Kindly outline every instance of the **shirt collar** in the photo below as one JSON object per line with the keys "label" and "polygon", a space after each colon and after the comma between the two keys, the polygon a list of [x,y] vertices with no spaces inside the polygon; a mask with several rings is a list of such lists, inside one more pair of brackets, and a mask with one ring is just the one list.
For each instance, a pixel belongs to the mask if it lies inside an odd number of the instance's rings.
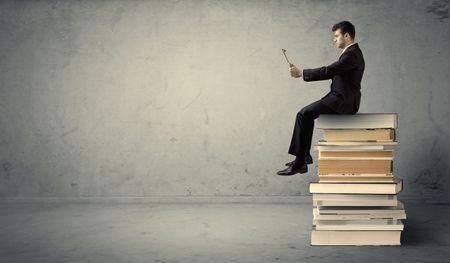
{"label": "shirt collar", "polygon": [[353,43],[344,48],[345,49],[341,52],[344,53],[345,52],[347,48],[357,43],[355,42],[353,42]]}

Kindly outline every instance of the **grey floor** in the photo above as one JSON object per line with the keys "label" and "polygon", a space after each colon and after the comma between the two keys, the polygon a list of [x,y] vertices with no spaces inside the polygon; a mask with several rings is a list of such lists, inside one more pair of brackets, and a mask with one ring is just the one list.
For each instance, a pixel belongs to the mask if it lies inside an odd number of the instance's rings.
{"label": "grey floor", "polygon": [[395,247],[330,247],[309,246],[312,213],[310,204],[104,204],[0,204],[0,262],[159,262],[206,262],[210,263],[229,262],[407,262],[450,262],[450,230],[449,226],[450,208],[449,204],[433,205],[415,202],[405,202],[408,218],[402,237],[403,246]]}

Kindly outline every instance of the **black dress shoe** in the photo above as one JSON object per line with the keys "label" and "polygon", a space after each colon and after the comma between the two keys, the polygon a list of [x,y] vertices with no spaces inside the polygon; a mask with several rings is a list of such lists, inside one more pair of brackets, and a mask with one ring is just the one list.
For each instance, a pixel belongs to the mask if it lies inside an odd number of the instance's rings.
{"label": "black dress shoe", "polygon": [[285,176],[289,176],[293,175],[297,173],[306,173],[308,170],[307,165],[305,162],[304,164],[298,165],[293,164],[295,165],[290,166],[283,170],[277,172],[278,175]]}
{"label": "black dress shoe", "polygon": [[[312,164],[313,162],[312,156],[309,153],[305,158],[305,163],[308,164]],[[292,166],[295,160],[290,162],[289,162],[284,165],[288,166]]]}

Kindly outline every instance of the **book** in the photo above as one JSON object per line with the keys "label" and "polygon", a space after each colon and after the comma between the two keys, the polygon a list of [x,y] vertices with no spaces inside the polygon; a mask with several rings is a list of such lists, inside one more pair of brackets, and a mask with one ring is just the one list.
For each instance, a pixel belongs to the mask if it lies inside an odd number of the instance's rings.
{"label": "book", "polygon": [[[398,145],[398,142],[394,141],[384,142],[374,142],[370,141],[366,142],[367,141],[329,141],[319,140],[317,145],[320,146],[356,146],[360,147],[365,146],[394,146]],[[342,148],[345,149],[347,148]]]}
{"label": "book", "polygon": [[397,206],[398,204],[396,195],[382,195],[346,194],[313,194],[313,206],[366,206]]}
{"label": "book", "polygon": [[315,230],[403,230],[404,226],[401,220],[385,219],[372,219],[370,220],[313,220],[313,226],[315,226]]}
{"label": "book", "polygon": [[316,128],[323,129],[389,129],[397,129],[397,113],[359,113],[354,115],[344,114],[322,114],[316,119],[315,124]]}
{"label": "book", "polygon": [[[382,219],[382,218],[389,219],[406,219],[406,214],[404,210],[391,210],[385,213],[363,214],[350,214],[346,213],[338,214],[340,213],[332,214],[322,214],[319,207],[314,207],[313,210],[313,219],[322,220],[359,220]],[[352,210],[346,210],[346,212],[350,212]]]}
{"label": "book", "polygon": [[319,159],[328,159],[343,160],[341,159],[349,160],[368,159],[393,160],[393,150],[389,150],[367,151],[363,150],[357,151],[344,150],[334,151],[327,150],[319,151]]}
{"label": "book", "polygon": [[[397,195],[393,194],[380,195],[376,194],[332,194],[314,193],[313,195],[312,193],[313,200],[316,199],[324,200],[327,199],[331,200],[333,199],[337,199],[353,201],[362,200],[397,200]],[[399,204],[395,204],[396,207]]]}
{"label": "book", "polygon": [[365,194],[397,194],[402,191],[402,180],[391,183],[324,183],[314,182],[310,183],[310,193],[334,193]]}
{"label": "book", "polygon": [[387,174],[392,173],[393,169],[392,164],[392,160],[348,160],[318,159],[318,175],[331,173],[336,174],[357,174],[361,173],[368,174],[374,173],[375,174]]}
{"label": "book", "polygon": [[323,132],[323,137],[325,141],[372,141],[376,142],[377,141],[382,142],[395,141],[395,129],[325,129]]}
{"label": "book", "polygon": [[397,230],[385,231],[342,231],[312,230],[311,235],[311,245],[401,245],[400,239],[401,237],[401,231]]}
{"label": "book", "polygon": [[324,182],[335,183],[344,182],[365,183],[391,183],[395,181],[393,177],[356,177],[358,176],[350,177],[346,176],[340,177],[332,177],[326,176],[328,177],[323,177],[319,176],[319,181],[320,183]]}
{"label": "book", "polygon": [[393,175],[392,173],[374,174],[368,174],[364,173],[358,174],[344,174],[330,173],[328,174],[323,174],[319,175],[320,178],[329,177],[341,177],[352,178],[371,177],[383,177],[381,178],[388,177],[390,178],[394,176]]}
{"label": "book", "polygon": [[322,144],[317,144],[315,145],[315,149],[320,152],[321,151],[356,151],[354,152],[363,151],[378,151],[393,150],[394,146],[397,146],[395,145],[386,145],[379,143],[373,144],[373,143],[368,145],[368,144],[363,145],[359,144],[355,145],[339,145],[335,144],[331,145],[323,144],[326,142],[322,142]]}
{"label": "book", "polygon": [[403,181],[395,179],[393,173],[394,147],[398,145],[396,139],[397,113],[360,113],[358,114],[322,114],[315,122],[315,127],[323,130],[323,138],[314,146],[318,151],[318,173],[319,181],[310,183],[310,191],[313,200],[313,226],[311,234],[311,245],[400,245],[401,232],[404,228],[402,220],[407,218],[403,204],[397,198],[397,194],[403,190]]}
{"label": "book", "polygon": [[319,206],[315,207],[321,215],[352,215],[375,216],[385,216],[389,218],[393,216],[403,216],[405,213],[404,206],[402,202],[398,200],[397,206],[375,207],[370,207],[360,206],[356,207],[342,206]]}

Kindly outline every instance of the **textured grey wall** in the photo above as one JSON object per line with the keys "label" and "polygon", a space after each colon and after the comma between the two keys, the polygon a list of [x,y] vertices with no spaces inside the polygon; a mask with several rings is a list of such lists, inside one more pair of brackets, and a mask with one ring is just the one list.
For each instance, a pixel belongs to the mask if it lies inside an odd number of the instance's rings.
{"label": "textured grey wall", "polygon": [[[335,61],[341,52],[332,45],[331,25],[343,19],[355,23],[359,43],[366,59],[366,70],[362,85],[361,112],[395,112],[399,113],[398,146],[394,163],[396,176],[405,180],[405,195],[449,200],[449,90],[450,26],[448,16],[449,1],[129,1],[0,1],[0,129],[0,197],[57,197],[191,195],[308,195],[308,182],[316,179],[316,167],[310,166],[310,174],[281,178],[274,173],[292,158],[287,153],[296,113],[304,106],[318,99],[328,92],[330,81],[308,83],[290,77],[280,48],[286,48],[292,61],[301,67],[318,67]],[[313,144],[322,134],[316,130]]]}

